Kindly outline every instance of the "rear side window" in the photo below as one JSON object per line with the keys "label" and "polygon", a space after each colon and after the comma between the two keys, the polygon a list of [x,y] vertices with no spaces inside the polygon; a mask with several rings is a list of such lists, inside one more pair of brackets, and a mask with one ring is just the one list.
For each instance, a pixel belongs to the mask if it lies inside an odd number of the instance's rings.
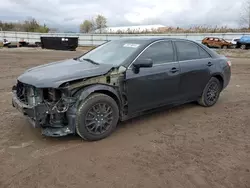
{"label": "rear side window", "polygon": [[200,47],[197,48],[199,48],[200,58],[210,58],[211,57],[210,54]]}
{"label": "rear side window", "polygon": [[183,61],[187,60],[198,59],[200,58],[200,54],[199,51],[198,46],[190,42],[181,41],[177,41],[175,42],[177,49],[179,61]]}
{"label": "rear side window", "polygon": [[210,58],[211,56],[203,49],[196,44],[191,42],[181,41],[177,41],[175,42],[177,49],[179,61],[191,60],[196,59]]}

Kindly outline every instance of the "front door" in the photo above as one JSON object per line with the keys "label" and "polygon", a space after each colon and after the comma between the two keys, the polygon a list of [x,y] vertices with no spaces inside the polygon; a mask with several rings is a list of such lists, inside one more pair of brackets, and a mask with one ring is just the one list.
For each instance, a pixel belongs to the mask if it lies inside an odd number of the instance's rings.
{"label": "front door", "polygon": [[126,73],[126,84],[128,103],[128,111],[130,115],[137,112],[149,109],[173,102],[178,98],[179,91],[180,75],[180,69],[179,64],[176,60],[174,51],[173,46],[171,41],[159,41],[150,45],[138,58],[145,59],[149,58],[153,60],[153,67],[145,68],[140,68],[139,73],[136,73],[133,69],[133,64],[129,67]]}

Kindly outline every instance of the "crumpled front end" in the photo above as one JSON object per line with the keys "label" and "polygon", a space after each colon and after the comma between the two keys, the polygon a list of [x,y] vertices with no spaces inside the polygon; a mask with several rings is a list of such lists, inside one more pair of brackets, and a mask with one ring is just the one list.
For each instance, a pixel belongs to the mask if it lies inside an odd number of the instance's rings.
{"label": "crumpled front end", "polygon": [[76,100],[75,98],[70,96],[70,94],[67,89],[40,88],[35,87],[18,81],[16,85],[12,89],[12,101],[13,107],[17,108],[21,113],[28,117],[29,122],[35,127],[39,127],[42,128],[42,134],[48,136],[55,136],[53,137],[62,136],[75,133],[75,113],[70,107],[74,105]]}

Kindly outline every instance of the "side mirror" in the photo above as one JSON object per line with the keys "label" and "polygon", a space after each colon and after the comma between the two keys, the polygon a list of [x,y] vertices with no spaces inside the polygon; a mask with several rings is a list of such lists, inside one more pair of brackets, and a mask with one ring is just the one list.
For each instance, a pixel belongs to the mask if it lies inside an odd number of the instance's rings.
{"label": "side mirror", "polygon": [[142,67],[147,68],[152,67],[153,66],[153,62],[152,59],[137,59],[133,64],[134,67],[138,69]]}

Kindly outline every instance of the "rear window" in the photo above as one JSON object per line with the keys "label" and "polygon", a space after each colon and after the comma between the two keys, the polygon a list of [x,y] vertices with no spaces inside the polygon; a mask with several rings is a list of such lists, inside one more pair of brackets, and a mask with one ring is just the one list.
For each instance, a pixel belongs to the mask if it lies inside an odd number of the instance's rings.
{"label": "rear window", "polygon": [[200,47],[197,48],[199,48],[200,58],[210,58],[211,57],[210,54]]}

